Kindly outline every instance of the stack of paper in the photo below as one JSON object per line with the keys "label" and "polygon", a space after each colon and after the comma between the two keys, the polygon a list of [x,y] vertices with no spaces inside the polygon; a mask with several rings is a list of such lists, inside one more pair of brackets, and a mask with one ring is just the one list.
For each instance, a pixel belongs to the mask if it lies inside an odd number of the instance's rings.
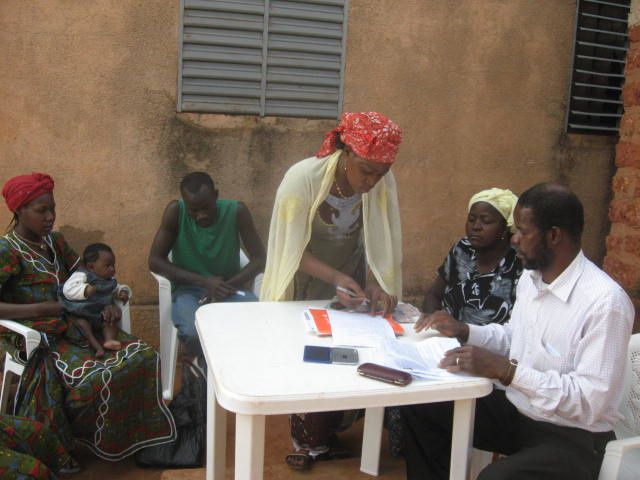
{"label": "stack of paper", "polygon": [[437,337],[433,336],[416,343],[401,342],[394,338],[383,341],[379,344],[374,353],[373,362],[410,373],[414,377],[426,379],[449,378],[455,377],[459,375],[450,373],[438,366],[446,351],[461,346],[456,338]]}
{"label": "stack of paper", "polygon": [[459,376],[448,372],[438,366],[446,351],[460,346],[459,342],[455,339],[438,336],[433,336],[415,343],[403,342],[396,339],[397,334],[404,331],[401,325],[390,318],[385,318],[381,316],[373,316],[369,314],[319,308],[309,308],[304,311],[304,318],[308,329],[320,335],[332,335],[334,345],[357,347],[373,347],[368,353],[371,362],[408,372],[417,378],[430,379],[454,378]]}

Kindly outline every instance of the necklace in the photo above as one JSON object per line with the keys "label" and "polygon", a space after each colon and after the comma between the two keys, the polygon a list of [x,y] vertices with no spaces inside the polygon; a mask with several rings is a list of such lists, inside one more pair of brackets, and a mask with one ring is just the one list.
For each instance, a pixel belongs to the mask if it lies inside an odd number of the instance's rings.
{"label": "necklace", "polygon": [[58,286],[60,283],[59,273],[60,269],[60,265],[58,261],[56,249],[54,249],[50,234],[43,238],[44,243],[48,245],[53,255],[53,259],[51,260],[39,252],[33,249],[29,245],[14,229],[12,232],[4,236],[4,237],[15,250],[20,253],[24,260],[32,266],[34,270],[54,277]]}
{"label": "necklace", "polygon": [[340,187],[336,179],[334,182],[337,192],[342,199],[344,199],[348,198],[348,196],[344,194],[344,193]]}
{"label": "necklace", "polygon": [[23,242],[23,243],[28,244],[35,246],[41,250],[46,250],[47,246],[44,240],[41,239],[39,242],[29,240],[25,238],[20,235],[14,230],[13,232],[17,238],[18,239]]}
{"label": "necklace", "polygon": [[[336,188],[337,192],[341,198],[345,199],[351,197],[349,196],[344,194],[344,193],[340,187],[338,182],[337,175],[334,180],[334,184]],[[345,178],[347,178],[347,173],[346,160],[343,165],[343,167]]]}

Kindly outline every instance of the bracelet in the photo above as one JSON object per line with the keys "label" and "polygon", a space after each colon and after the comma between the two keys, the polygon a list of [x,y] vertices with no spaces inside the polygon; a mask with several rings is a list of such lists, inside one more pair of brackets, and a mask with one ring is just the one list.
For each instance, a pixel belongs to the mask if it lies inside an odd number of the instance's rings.
{"label": "bracelet", "polygon": [[510,359],[505,375],[501,378],[499,380],[505,387],[510,385],[515,375],[516,367],[517,369],[518,364],[517,360]]}

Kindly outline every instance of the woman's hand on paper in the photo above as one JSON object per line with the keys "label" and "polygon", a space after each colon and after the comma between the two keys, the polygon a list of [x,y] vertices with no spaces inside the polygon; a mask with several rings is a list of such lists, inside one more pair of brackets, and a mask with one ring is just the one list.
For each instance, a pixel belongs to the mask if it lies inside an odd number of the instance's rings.
{"label": "woman's hand on paper", "polygon": [[468,337],[469,328],[465,323],[455,320],[450,314],[443,310],[439,310],[429,314],[423,314],[414,327],[415,331],[418,332],[430,328],[437,330],[441,334],[448,337],[456,337],[465,341]]}
{"label": "woman's hand on paper", "polygon": [[397,297],[386,293],[381,287],[376,284],[373,284],[366,287],[366,295],[370,303],[370,315],[377,315],[381,310],[384,316],[391,314],[397,305]]}

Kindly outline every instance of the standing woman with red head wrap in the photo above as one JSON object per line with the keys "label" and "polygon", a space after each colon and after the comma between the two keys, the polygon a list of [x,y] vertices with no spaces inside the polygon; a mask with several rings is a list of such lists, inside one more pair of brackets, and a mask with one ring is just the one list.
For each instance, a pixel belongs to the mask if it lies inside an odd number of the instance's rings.
{"label": "standing woman with red head wrap", "polygon": [[[401,130],[394,122],[378,112],[343,113],[338,127],[329,132],[316,156],[298,162],[287,171],[278,189],[271,221],[266,267],[261,294],[261,301],[328,299],[336,295],[342,304],[348,307],[356,307],[368,298],[372,313],[382,310],[387,314],[392,311],[402,293],[401,250],[401,229],[395,181],[390,171],[401,141]],[[351,412],[321,412],[291,415],[291,432],[295,449],[286,459],[287,465],[297,469],[307,469],[314,459],[337,458],[346,454],[330,444],[336,432],[347,427],[356,416]],[[353,291],[355,299],[347,294],[345,290]]]}
{"label": "standing woman with red head wrap", "polygon": [[[2,193],[8,207],[14,216],[9,232],[0,238],[0,318],[11,319],[41,332],[42,343],[27,362],[16,397],[15,414],[37,420],[47,426],[57,435],[68,452],[73,452],[77,441],[87,446],[97,455],[108,460],[119,460],[144,447],[171,441],[176,436],[173,418],[161,400],[158,378],[158,355],[152,348],[135,338],[120,332],[118,339],[123,342],[123,350],[111,352],[99,362],[78,330],[63,317],[63,308],[57,299],[59,288],[79,263],[79,257],[69,246],[61,234],[53,231],[56,214],[52,178],[47,175],[35,173],[12,178],[5,184]],[[3,347],[18,358],[21,352],[15,335],[4,332],[1,337]],[[102,313],[106,322],[119,321],[121,313],[117,307],[110,305]]]}

